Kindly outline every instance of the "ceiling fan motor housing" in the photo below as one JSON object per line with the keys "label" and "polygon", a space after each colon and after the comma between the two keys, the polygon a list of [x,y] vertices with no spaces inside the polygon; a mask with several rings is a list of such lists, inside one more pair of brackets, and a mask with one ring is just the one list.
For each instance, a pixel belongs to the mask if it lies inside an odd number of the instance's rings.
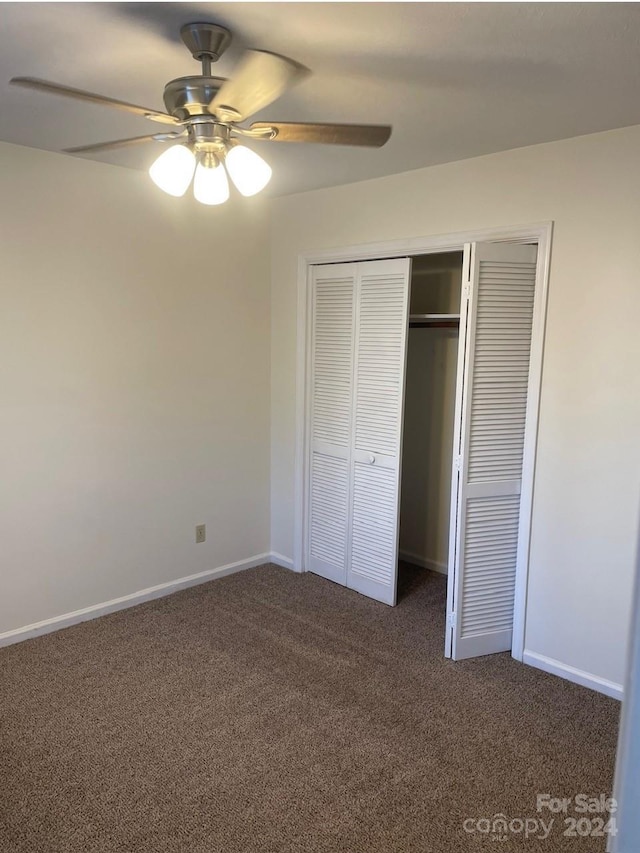
{"label": "ceiling fan motor housing", "polygon": [[186,120],[194,116],[207,116],[214,120],[208,110],[209,105],[226,79],[222,78],[196,75],[178,78],[169,82],[164,89],[164,102],[168,113],[181,120]]}

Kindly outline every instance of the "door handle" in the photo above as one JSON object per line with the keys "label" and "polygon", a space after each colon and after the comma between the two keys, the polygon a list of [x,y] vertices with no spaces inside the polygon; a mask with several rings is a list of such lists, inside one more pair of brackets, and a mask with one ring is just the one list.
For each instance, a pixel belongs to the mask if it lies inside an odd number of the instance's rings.
{"label": "door handle", "polygon": [[370,464],[374,464],[375,462],[375,456],[374,454],[370,454],[369,456],[369,460]]}

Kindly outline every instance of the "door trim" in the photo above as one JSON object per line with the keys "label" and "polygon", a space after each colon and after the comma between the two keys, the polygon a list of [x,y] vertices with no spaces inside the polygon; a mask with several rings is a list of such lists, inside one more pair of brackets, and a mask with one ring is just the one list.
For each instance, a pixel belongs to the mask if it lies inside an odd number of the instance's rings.
{"label": "door trim", "polygon": [[553,222],[547,221],[538,223],[435,235],[309,251],[298,256],[296,376],[296,419],[294,509],[294,544],[293,567],[296,572],[307,571],[304,562],[307,511],[306,504],[306,485],[308,481],[309,416],[310,332],[311,310],[310,301],[311,266],[320,264],[363,261],[464,250],[465,244],[477,242],[516,242],[537,243],[538,253],[530,366],[527,418],[525,433],[521,505],[515,591],[512,657],[523,660],[531,531],[540,399]]}

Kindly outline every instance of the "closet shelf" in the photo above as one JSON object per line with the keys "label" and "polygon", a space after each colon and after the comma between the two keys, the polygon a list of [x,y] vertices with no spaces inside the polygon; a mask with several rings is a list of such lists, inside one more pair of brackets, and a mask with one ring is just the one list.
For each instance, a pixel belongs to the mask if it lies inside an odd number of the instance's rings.
{"label": "closet shelf", "polygon": [[426,326],[437,327],[454,328],[459,325],[460,318],[460,314],[409,314],[409,320],[410,326]]}

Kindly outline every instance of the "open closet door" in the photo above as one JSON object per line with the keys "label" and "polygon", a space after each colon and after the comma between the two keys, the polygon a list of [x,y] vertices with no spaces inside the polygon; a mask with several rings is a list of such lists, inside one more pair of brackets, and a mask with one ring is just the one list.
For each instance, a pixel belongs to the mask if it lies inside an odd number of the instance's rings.
{"label": "open closet door", "polygon": [[346,585],[347,547],[351,462],[354,336],[355,328],[355,291],[357,264],[315,266],[312,272],[312,301],[310,419],[310,455],[307,515],[308,520],[307,569],[328,579]]}
{"label": "open closet door", "polygon": [[356,311],[355,372],[351,507],[350,549],[346,584],[351,588],[390,605],[396,604],[400,464],[411,260],[407,258],[358,263]]}
{"label": "open closet door", "polygon": [[536,246],[497,243],[471,245],[463,390],[461,411],[457,515],[452,602],[449,615],[452,628],[452,657],[462,659],[511,649],[522,473],[536,272]]}

